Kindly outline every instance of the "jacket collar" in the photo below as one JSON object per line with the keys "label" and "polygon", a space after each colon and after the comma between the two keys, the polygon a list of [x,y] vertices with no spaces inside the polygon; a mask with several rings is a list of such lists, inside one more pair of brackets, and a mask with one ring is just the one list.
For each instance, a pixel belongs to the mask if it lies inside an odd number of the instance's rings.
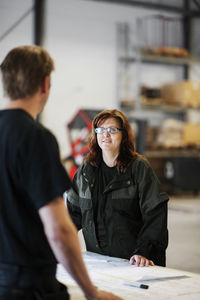
{"label": "jacket collar", "polygon": [[[131,166],[129,166],[126,171],[125,173],[121,173],[121,172],[114,177],[110,183],[109,183],[104,192],[105,192],[118,189],[129,186],[133,180],[131,173]],[[89,164],[84,164],[81,172],[83,177],[85,178],[85,180],[91,184],[94,184],[95,180],[97,177],[98,167],[96,167],[88,163]]]}

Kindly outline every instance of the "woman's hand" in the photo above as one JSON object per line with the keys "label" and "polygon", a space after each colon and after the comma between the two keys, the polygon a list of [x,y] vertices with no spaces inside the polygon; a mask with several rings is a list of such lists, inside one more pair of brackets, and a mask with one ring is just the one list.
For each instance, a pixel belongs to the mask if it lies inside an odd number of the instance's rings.
{"label": "woman's hand", "polygon": [[153,261],[146,258],[140,255],[133,255],[130,259],[130,264],[135,265],[138,267],[144,267],[153,266],[155,265]]}

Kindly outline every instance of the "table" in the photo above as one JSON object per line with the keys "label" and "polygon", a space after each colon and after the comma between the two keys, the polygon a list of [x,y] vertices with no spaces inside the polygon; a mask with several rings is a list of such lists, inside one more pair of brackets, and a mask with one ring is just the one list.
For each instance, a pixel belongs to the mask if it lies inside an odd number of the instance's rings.
{"label": "table", "polygon": [[[86,266],[94,284],[100,288],[114,293],[126,300],[179,300],[177,299],[186,300],[200,300],[200,274],[181,271],[158,266],[144,267],[137,267],[130,265],[128,260],[106,256],[105,256],[90,252],[84,252],[83,256]],[[68,286],[68,289],[71,296],[70,300],[86,300],[81,290],[76,283],[64,269],[60,263],[57,268],[57,279]],[[136,282],[148,285],[148,289],[146,289],[126,285],[132,282]]]}

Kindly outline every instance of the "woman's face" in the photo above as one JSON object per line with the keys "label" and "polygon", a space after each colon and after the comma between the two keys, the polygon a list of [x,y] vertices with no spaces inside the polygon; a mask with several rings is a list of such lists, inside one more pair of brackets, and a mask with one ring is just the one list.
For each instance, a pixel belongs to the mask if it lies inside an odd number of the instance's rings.
{"label": "woman's face", "polygon": [[[122,139],[122,131],[118,131],[115,133],[111,133],[106,130],[105,131],[104,133],[97,133],[97,141],[99,146],[102,150],[102,152],[108,152],[106,151],[112,152],[115,156],[118,152],[119,153],[120,146]],[[114,118],[109,118],[107,119],[102,121],[98,126],[106,129],[109,128],[120,128],[120,125],[118,121]]]}

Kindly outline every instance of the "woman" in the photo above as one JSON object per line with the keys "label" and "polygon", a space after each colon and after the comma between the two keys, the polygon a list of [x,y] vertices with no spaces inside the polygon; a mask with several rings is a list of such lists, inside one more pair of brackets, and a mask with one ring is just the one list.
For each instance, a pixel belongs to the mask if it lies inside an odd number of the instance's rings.
{"label": "woman", "polygon": [[71,216],[78,230],[82,229],[86,245],[88,251],[96,252],[101,254],[129,259],[131,264],[138,266],[158,265],[165,266],[165,253],[168,243],[167,218],[167,205],[168,197],[166,193],[162,191],[160,184],[153,170],[145,158],[135,152],[133,135],[131,127],[125,116],[119,110],[107,110],[97,114],[93,121],[92,131],[89,142],[89,152],[76,173],[73,182],[73,187],[67,194],[67,205]]}

